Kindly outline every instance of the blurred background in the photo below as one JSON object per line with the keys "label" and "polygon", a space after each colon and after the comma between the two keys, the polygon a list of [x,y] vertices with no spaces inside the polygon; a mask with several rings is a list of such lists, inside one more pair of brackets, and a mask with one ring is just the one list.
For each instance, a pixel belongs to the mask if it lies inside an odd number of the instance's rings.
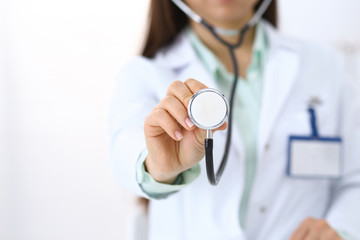
{"label": "blurred background", "polygon": [[[121,65],[129,58],[139,52],[145,31],[149,0],[125,1],[105,0],[101,1],[87,0],[68,0],[58,1],[36,0],[0,0],[0,239],[4,240],[109,239],[131,239],[133,220],[138,211],[138,204],[133,196],[127,192],[112,178],[108,158],[107,114],[114,80]],[[338,49],[345,59],[348,71],[360,85],[360,1],[356,0],[279,0],[280,31],[293,37],[317,42]]]}

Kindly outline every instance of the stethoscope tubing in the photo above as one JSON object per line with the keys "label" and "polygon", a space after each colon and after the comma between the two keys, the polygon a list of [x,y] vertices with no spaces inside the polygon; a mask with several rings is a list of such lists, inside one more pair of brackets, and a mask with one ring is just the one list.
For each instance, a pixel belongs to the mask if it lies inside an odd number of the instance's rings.
{"label": "stethoscope tubing", "polygon": [[241,31],[238,43],[234,45],[229,43],[220,37],[213,29],[208,27],[208,28],[216,38],[227,46],[229,50],[233,65],[234,78],[232,86],[230,95],[229,108],[228,125],[227,134],[225,145],[224,153],[218,169],[215,174],[214,168],[213,155],[213,138],[205,138],[205,156],[207,176],[210,184],[215,186],[218,184],[223,173],[228,160],[230,146],[232,135],[232,128],[233,112],[234,98],[238,81],[239,69],[235,53],[235,48],[239,47],[242,44],[245,34],[249,28],[247,26]]}

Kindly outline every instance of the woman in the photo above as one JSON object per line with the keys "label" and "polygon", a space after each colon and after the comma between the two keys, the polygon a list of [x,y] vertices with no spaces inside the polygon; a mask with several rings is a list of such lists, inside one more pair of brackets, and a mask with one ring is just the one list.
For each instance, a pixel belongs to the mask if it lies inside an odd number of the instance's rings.
{"label": "woman", "polygon": [[[150,26],[142,55],[129,62],[120,72],[110,117],[111,153],[115,175],[121,184],[138,195],[149,199],[150,239],[360,239],[360,209],[357,205],[360,199],[360,152],[355,145],[360,139],[358,120],[360,107],[355,89],[348,86],[342,66],[330,51],[311,44],[298,42],[280,35],[276,30],[276,1],[272,2],[261,21],[246,33],[243,44],[235,51],[240,71],[240,77],[235,97],[233,135],[227,167],[218,186],[213,188],[207,181],[203,160],[205,131],[198,128],[191,122],[187,113],[187,105],[194,92],[207,87],[216,88],[229,95],[233,70],[227,48],[218,41],[202,25],[190,20],[170,0],[152,0]],[[320,134],[326,136],[341,136],[344,140],[344,168],[341,179],[321,178],[295,178],[286,174],[288,137],[292,135],[310,135],[311,131],[307,109],[309,101],[322,103],[316,106]],[[184,0],[188,6],[214,26],[229,29],[240,29],[250,20],[260,3],[255,0]],[[225,140],[226,123],[216,130],[214,158],[220,160]],[[228,42],[235,42],[238,36],[223,36]]]}

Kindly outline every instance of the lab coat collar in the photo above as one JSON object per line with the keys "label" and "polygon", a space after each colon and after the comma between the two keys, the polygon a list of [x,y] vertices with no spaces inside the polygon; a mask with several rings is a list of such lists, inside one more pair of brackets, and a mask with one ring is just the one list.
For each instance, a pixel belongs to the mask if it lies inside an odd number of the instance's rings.
{"label": "lab coat collar", "polygon": [[[199,59],[196,54],[186,33],[186,29],[184,29],[178,36],[175,40],[174,43],[158,52],[155,57],[155,61],[157,62],[158,66],[162,67],[166,69],[171,69],[175,74],[179,78],[173,80],[179,80],[184,81],[189,78],[193,78],[202,82],[202,83],[210,88],[218,88],[216,82],[206,70],[203,63]],[[191,76],[186,74],[191,73]]]}

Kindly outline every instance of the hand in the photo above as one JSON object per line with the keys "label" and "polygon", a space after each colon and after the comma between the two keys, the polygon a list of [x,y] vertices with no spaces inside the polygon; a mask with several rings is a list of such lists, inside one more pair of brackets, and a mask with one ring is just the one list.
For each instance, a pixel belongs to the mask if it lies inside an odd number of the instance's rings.
{"label": "hand", "polygon": [[[179,81],[175,81],[168,87],[167,96],[163,99],[159,103],[148,116],[145,121],[144,128],[145,139],[149,154],[145,162],[146,169],[156,181],[166,183],[173,183],[178,174],[192,167],[204,157],[204,141],[206,137],[206,131],[198,128],[191,122],[188,116],[187,107],[191,97],[195,92],[207,87],[195,79],[189,79],[184,82]],[[226,122],[221,127],[215,130],[222,130],[226,129]]]}
{"label": "hand", "polygon": [[298,228],[293,234],[290,240],[343,240],[330,225],[323,219],[307,218],[307,219],[303,221],[301,225]]}

